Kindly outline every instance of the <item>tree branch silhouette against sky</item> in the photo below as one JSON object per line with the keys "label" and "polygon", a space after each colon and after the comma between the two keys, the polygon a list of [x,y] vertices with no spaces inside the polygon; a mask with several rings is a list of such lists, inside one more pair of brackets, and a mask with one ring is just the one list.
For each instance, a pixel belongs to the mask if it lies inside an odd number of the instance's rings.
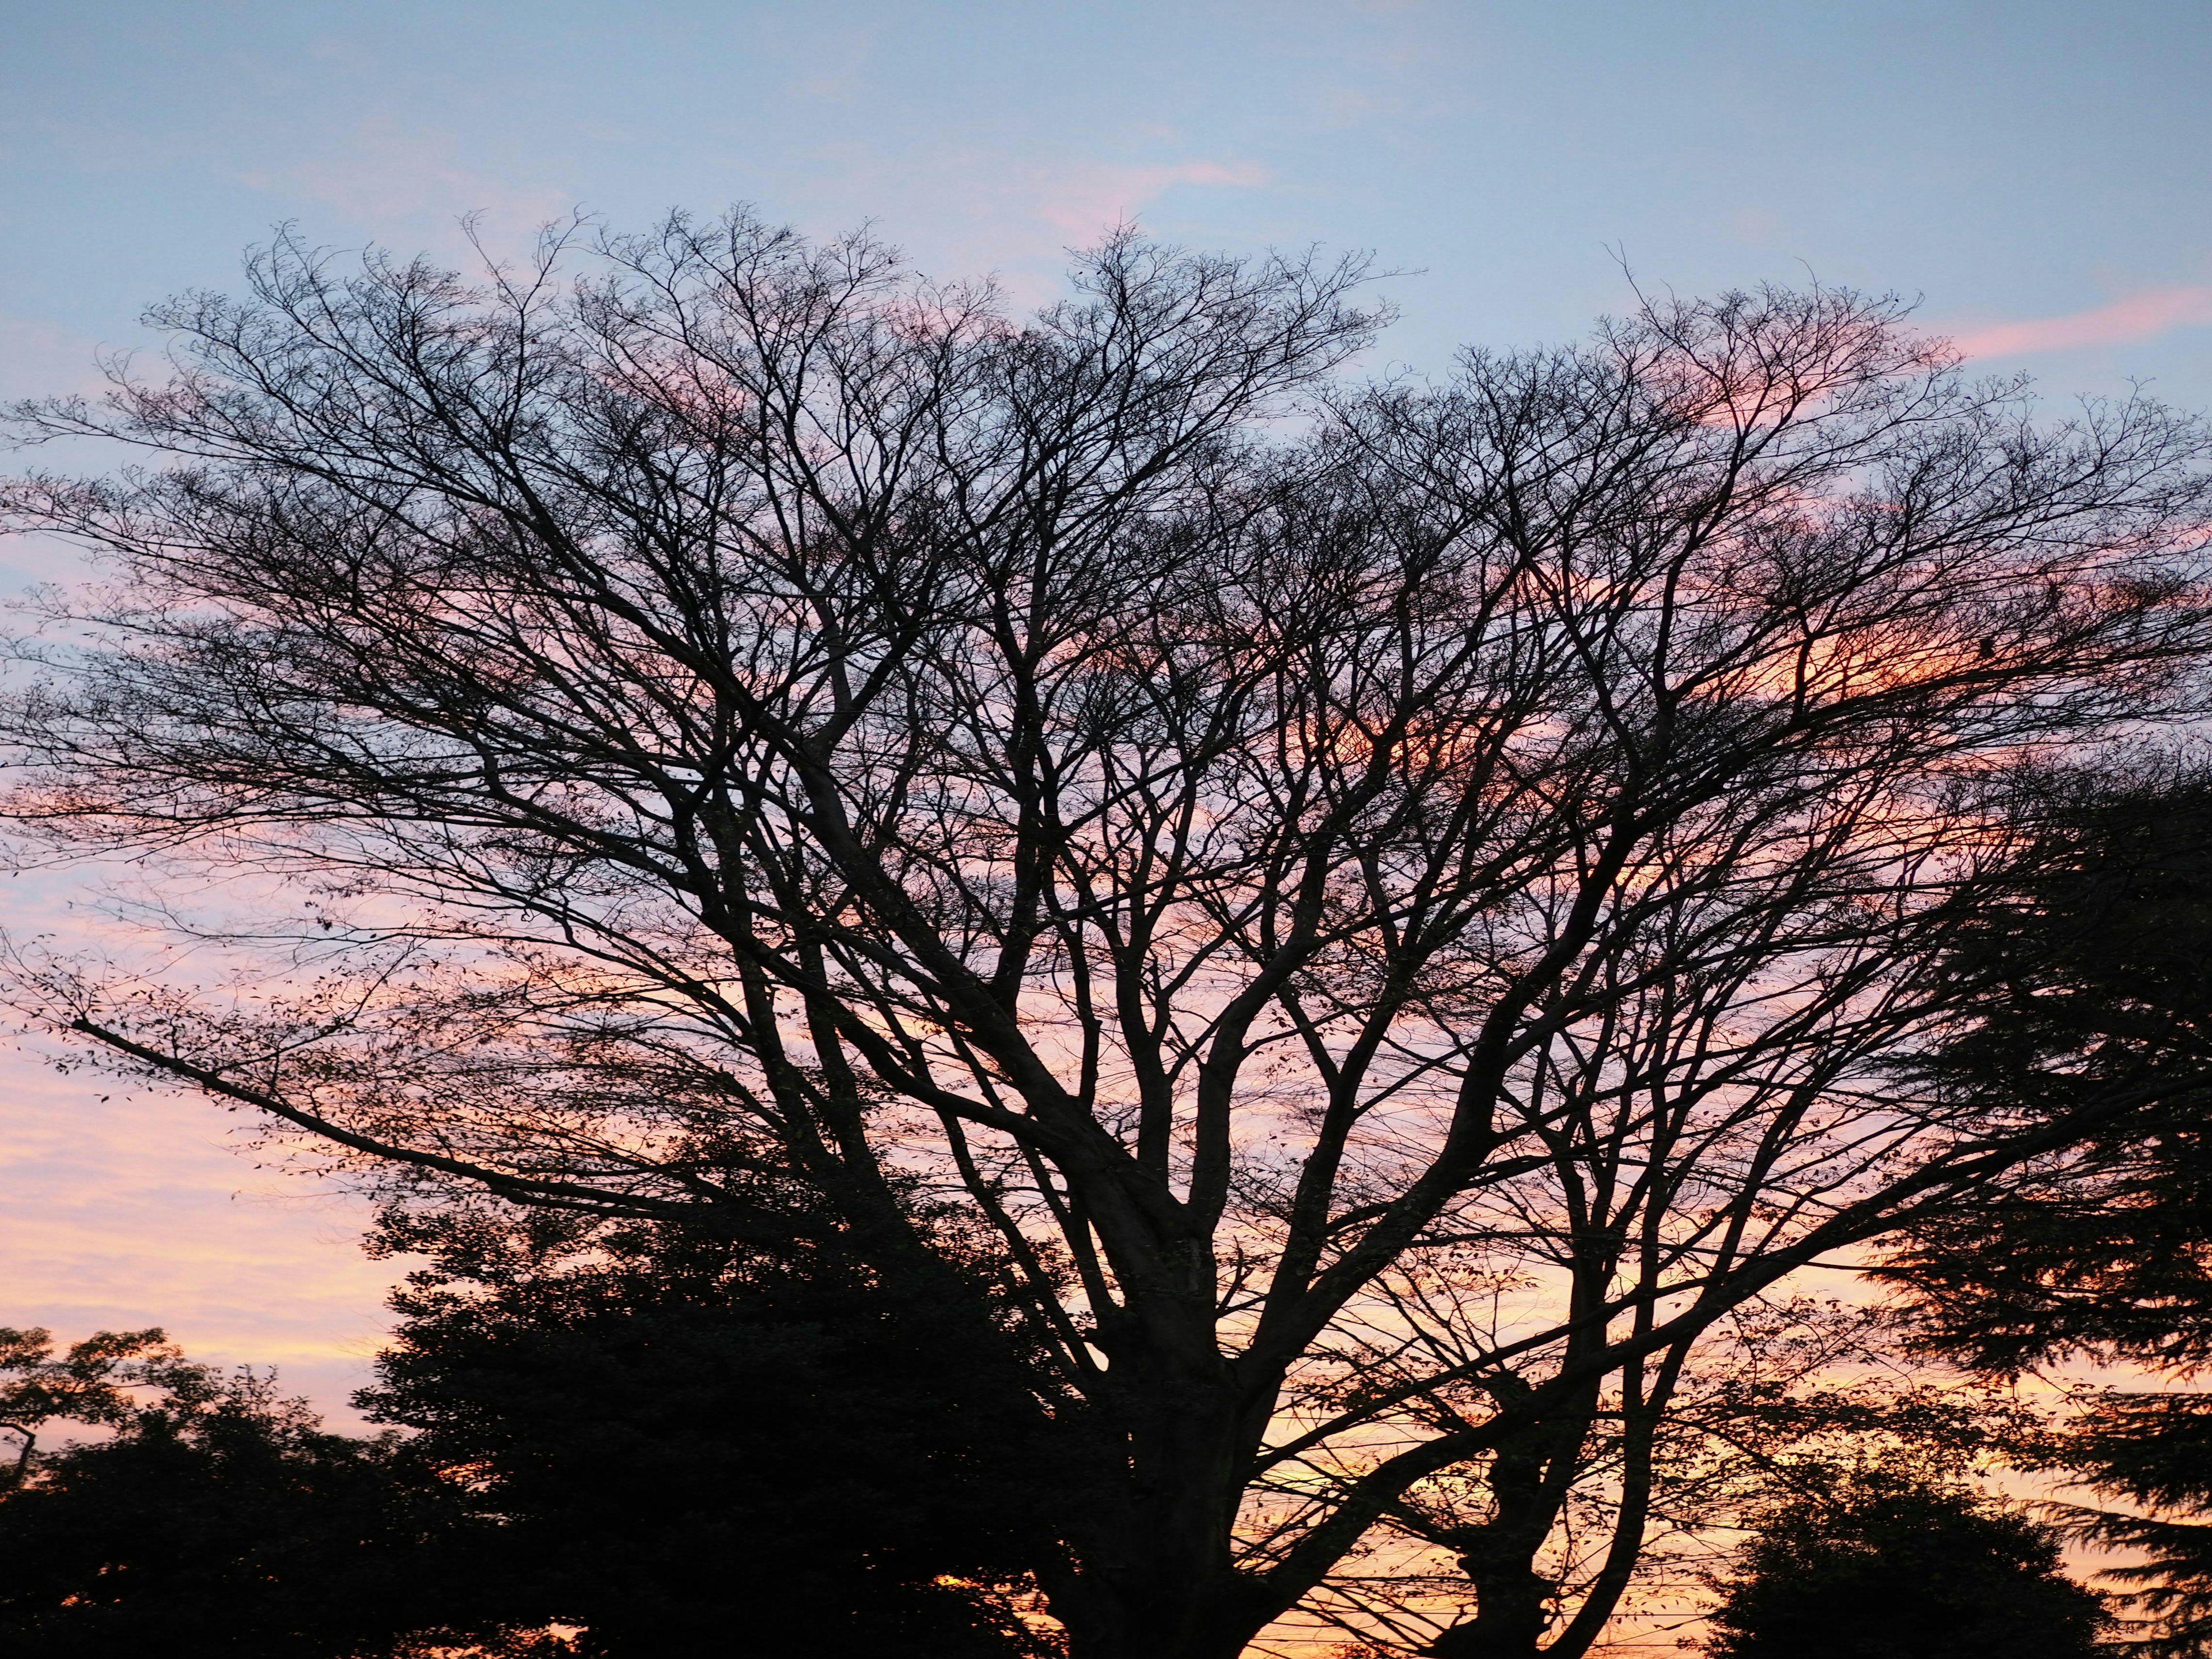
{"label": "tree branch silhouette against sky", "polygon": [[[1444,376],[1461,343],[1507,348],[1583,338],[1590,319],[1655,296],[1812,281],[1921,296],[1912,325],[1954,337],[1977,371],[2032,371],[2050,394],[2123,393],[2133,380],[2185,410],[2212,404],[2212,235],[2196,127],[2212,30],[2200,7],[2150,3],[2102,16],[2058,5],[1808,5],[1757,16],[1739,7],[1290,6],[649,5],[614,15],[580,5],[349,8],[250,3],[197,15],[147,4],[94,3],[15,21],[0,78],[0,210],[9,233],[0,270],[0,395],[92,391],[100,351],[149,349],[144,307],[180,289],[237,290],[240,250],[295,221],[306,243],[467,260],[469,232],[500,258],[526,257],[538,225],[580,210],[633,228],[678,204],[710,213],[735,200],[824,237],[867,220],[938,279],[996,273],[1018,313],[1064,294],[1067,253],[1125,221],[1194,249],[1374,251],[1376,299],[1399,309],[1358,366]],[[166,1324],[204,1358],[271,1360],[335,1407],[380,1331],[389,1267],[358,1257],[359,1201],[254,1166],[225,1145],[223,1121],[189,1097],[131,1093],[16,1053],[0,1060],[0,1321],[71,1330]],[[96,924],[87,885],[41,874],[8,884],[11,931],[80,932]],[[77,555],[54,540],[0,544],[0,586],[75,577]],[[49,453],[65,471],[92,453],[65,441]]]}
{"label": "tree branch silhouette against sky", "polygon": [[[1363,258],[1188,254],[1122,231],[1074,258],[1072,298],[1015,319],[992,285],[923,283],[866,234],[816,243],[737,210],[629,234],[563,228],[472,282],[418,259],[325,254],[289,235],[252,261],[246,293],[166,301],[167,375],[15,408],[28,441],[103,441],[159,464],[92,477],[30,471],[6,486],[5,521],[94,550],[113,579],[41,600],[0,719],[12,757],[9,810],[32,868],[130,858],[167,902],[145,917],[169,956],[148,968],[73,939],[11,946],[9,1004],[43,1027],[259,1116],[275,1148],[351,1171],[402,1205],[465,1197],[695,1226],[769,1250],[850,1245],[886,1279],[939,1273],[925,1212],[996,1237],[1042,1437],[1073,1473],[1034,1571],[1082,1656],[1224,1659],[1304,1603],[1422,1482],[1485,1460],[1569,1468],[1602,1421],[1653,1435],[1701,1338],[1808,1264],[1883,1234],[2127,1108],[2098,1095],[2045,1122],[1912,1089],[1893,1062],[1936,1032],[1963,991],[1939,970],[1990,859],[2032,826],[2039,766],[2096,766],[2203,708],[2208,428],[2139,396],[2044,420],[2013,381],[1971,378],[1889,300],[1828,288],[1645,301],[1574,348],[1466,352],[1450,380],[1414,386],[1345,374],[1385,319]],[[1575,1483],[1548,1478],[1473,1530],[1474,1652],[1553,1530]],[[1609,1558],[1550,1652],[1580,1659],[1641,1552],[1640,1504],[1625,1500]]]}
{"label": "tree branch silhouette against sky", "polygon": [[[869,217],[939,275],[997,269],[1029,299],[1056,290],[1066,247],[1125,215],[1196,246],[1373,246],[1407,316],[1381,352],[1435,371],[1458,343],[1569,338],[1629,297],[1608,247],[1681,292],[1805,275],[1926,295],[1922,314],[2072,391],[2112,391],[2137,375],[2185,406],[2212,397],[2212,255],[2193,116],[2212,33],[2199,7],[2147,3],[2103,15],[2061,5],[1823,5],[1751,15],[1736,7],[1369,5],[634,7],[617,19],[585,6],[240,4],[210,12],[102,2],[17,16],[0,75],[0,206],[10,234],[0,274],[0,392],[25,396],[90,386],[98,349],[144,347],[142,307],[180,287],[232,285],[240,249],[291,218],[314,240],[456,252],[464,212],[512,248],[542,220],[581,204],[635,225],[668,208],[744,199],[818,233]],[[376,1277],[353,1257],[350,1212],[316,1206],[216,1149],[204,1118],[116,1101],[9,1060],[3,1248],[39,1319],[65,1327],[181,1321],[201,1347],[325,1366],[331,1393],[378,1324]],[[60,549],[15,542],[0,551],[10,587],[73,568]],[[10,885],[15,918],[59,920],[67,893]]]}

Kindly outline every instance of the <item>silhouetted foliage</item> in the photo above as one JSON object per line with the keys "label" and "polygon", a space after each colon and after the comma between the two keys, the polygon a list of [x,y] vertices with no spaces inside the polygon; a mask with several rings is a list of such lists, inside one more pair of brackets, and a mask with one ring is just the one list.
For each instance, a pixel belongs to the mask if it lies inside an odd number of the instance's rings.
{"label": "silhouetted foliage", "polygon": [[2094,1654],[2106,1617],[2099,1596],[2063,1576],[2055,1532],[1966,1493],[1874,1470],[1784,1505],[1767,1516],[1743,1552],[1735,1577],[1727,1581],[1705,1651],[1715,1659],[2078,1659]]}
{"label": "silhouetted foliage", "polygon": [[[1888,1260],[1884,1273],[1907,1289],[1925,1317],[1922,1346],[1965,1365],[2002,1376],[2069,1354],[2126,1359],[2186,1375],[2212,1360],[2212,780],[2185,775],[2152,781],[2055,780],[2045,803],[2045,832],[1995,878],[1989,899],[1950,965],[1977,993],[1956,1036],[1936,1054],[1936,1071],[1948,1086],[2006,1111],[2051,1118],[2100,1097],[2133,1102],[2090,1138],[1929,1220]],[[2089,1401],[2073,1437],[2049,1460],[2095,1490],[2142,1507],[2142,1514],[2081,1507],[2065,1512],[2069,1531],[2141,1559],[2109,1574],[2151,1620],[2136,1646],[2144,1653],[2198,1656],[2212,1649],[2212,1527],[2197,1518],[2212,1508],[2212,1397],[2188,1393],[2100,1395]]]}
{"label": "silhouetted foliage", "polygon": [[1037,1530],[1036,1496],[1054,1480],[1036,1455],[1036,1403],[1005,1331],[918,1285],[887,1285],[834,1253],[767,1261],[728,1241],[671,1228],[562,1225],[557,1218],[451,1211],[388,1218],[380,1243],[434,1256],[396,1300],[404,1319],[363,1405],[418,1432],[365,1440],[325,1432],[302,1402],[278,1398],[270,1377],[194,1365],[155,1331],[98,1334],[55,1358],[44,1332],[0,1332],[0,1405],[30,1426],[57,1419],[109,1428],[112,1439],[40,1453],[22,1488],[0,1498],[0,1652],[99,1656],[134,1650],[309,1659],[428,1652],[444,1639],[494,1654],[574,1653],[617,1659],[778,1651],[817,1659],[1008,1659],[1056,1650],[1021,1621],[1028,1565],[1051,1548]]}
{"label": "silhouetted foliage", "polygon": [[2188,1517],[2212,1516],[2212,1395],[2185,1394],[2112,1394],[2099,1397],[2081,1413],[2063,1462],[2098,1492],[2141,1506],[2136,1512],[2080,1507],[2061,1510],[2062,1524],[2069,1534],[2136,1558],[2100,1575],[2125,1588],[2125,1603],[2147,1616],[2125,1646],[2145,1659],[2199,1659],[2212,1650],[2212,1522]]}
{"label": "silhouetted foliage", "polygon": [[396,1301],[404,1318],[362,1404],[378,1419],[416,1429],[415,1452],[466,1474],[476,1508],[503,1522],[473,1567],[544,1619],[586,1626],[582,1651],[637,1659],[678,1654],[787,1652],[812,1659],[989,1659],[1047,1650],[1014,1616],[1029,1565],[1051,1547],[1038,1533],[1036,1498],[1053,1486],[1053,1471],[1037,1457],[1037,1413],[1003,1333],[922,1285],[887,1285],[836,1254],[768,1261],[727,1241],[667,1226],[562,1227],[556,1218],[448,1212],[387,1218],[383,1243],[434,1257]]}
{"label": "silhouetted foliage", "polygon": [[325,1432],[303,1403],[277,1397],[271,1379],[243,1371],[227,1377],[187,1361],[149,1331],[100,1334],[52,1361],[40,1332],[5,1332],[11,1405],[112,1429],[112,1439],[40,1453],[24,1486],[0,1498],[0,1652],[35,1659],[110,1659],[136,1654],[246,1659],[330,1659],[396,1651],[402,1636],[459,1621],[508,1652],[486,1602],[496,1595],[465,1574],[469,1543],[489,1528],[469,1516],[461,1492],[422,1464],[397,1436],[368,1441]]}
{"label": "silhouetted foliage", "polygon": [[2131,1103],[2091,1136],[1926,1221],[1886,1267],[1929,1313],[1931,1344],[1962,1364],[1999,1372],[2084,1351],[2191,1366],[2212,1358],[2212,781],[2111,789],[2085,779],[2055,780],[2040,806],[2043,833],[1999,872],[1948,965],[1973,994],[1931,1066],[1946,1087],[2007,1113],[2052,1121],[2100,1098]]}

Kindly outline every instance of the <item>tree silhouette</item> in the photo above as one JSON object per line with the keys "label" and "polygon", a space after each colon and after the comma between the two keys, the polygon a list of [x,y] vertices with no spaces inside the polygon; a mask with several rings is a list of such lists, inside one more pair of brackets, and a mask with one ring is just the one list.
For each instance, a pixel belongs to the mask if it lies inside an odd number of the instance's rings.
{"label": "tree silhouette", "polygon": [[1876,1470],[1782,1506],[1767,1516],[1745,1549],[1712,1620],[1717,1631],[1705,1650],[1716,1659],[2076,1659],[2096,1654],[2107,1617],[2098,1596],[2064,1577],[2055,1532],[1966,1493]]}
{"label": "tree silhouette", "polygon": [[[161,458],[143,475],[10,485],[9,520],[104,549],[121,577],[106,598],[60,607],[43,678],[12,696],[18,818],[61,853],[121,851],[236,876],[246,920],[183,919],[206,963],[228,940],[231,988],[25,957],[19,1000],[125,1065],[200,1088],[362,1170],[791,1250],[851,1249],[883,1283],[987,1325],[995,1306],[903,1204],[915,1182],[990,1231],[1019,1277],[1033,1426],[1070,1468],[1036,1571],[1085,1659],[1227,1659],[1324,1583],[1419,1480],[1578,1443],[1613,1419],[1656,1434],[1701,1334],[1801,1267],[2076,1138],[2123,1103],[2100,1096],[2031,1122],[1900,1085],[1887,1060],[1931,1036],[1963,992],[1938,973],[1962,884],[2014,836],[2006,772],[2030,755],[2108,745],[2188,708],[2203,646],[2204,433],[2143,398],[2039,424],[2019,386],[1972,383],[1889,301],[1830,290],[1651,302],[1573,349],[1467,356],[1441,385],[1333,380],[1374,336],[1353,265],[1191,256],[1121,236],[1081,260],[1070,300],[1017,323],[987,288],[921,283],[865,237],[816,247],[740,214],[626,238],[567,234],[481,283],[374,256],[354,276],[289,240],[254,263],[250,298],[173,303],[174,379],[17,411],[27,437],[106,435]],[[1523,1589],[1565,1489],[1539,1479],[1467,1555],[1492,1606]],[[1568,1659],[1595,1642],[1639,1549],[1647,1505],[1624,1492],[1604,1572],[1547,1646]]]}
{"label": "tree silhouette", "polygon": [[[2212,1093],[2202,1083],[2212,1063],[2212,783],[2192,773],[2131,778],[2055,776],[2047,784],[2041,834],[1991,881],[1991,902],[1958,947],[1951,969],[1978,994],[1931,1062],[1935,1075],[1957,1093],[2048,1118],[2091,1095],[2131,1097],[2132,1107],[2060,1157],[2029,1166],[1922,1224],[1888,1259],[1884,1274],[1907,1289],[1926,1317],[1922,1346],[1966,1366],[2004,1377],[2069,1355],[2128,1359],[2185,1377],[2212,1360]],[[2137,1644],[2144,1652],[2193,1657],[2212,1635],[2212,1522],[2211,1397],[2185,1390],[2093,1395],[2057,1465],[2135,1511],[2074,1508],[2066,1522],[2078,1534],[2141,1558],[2111,1572],[2153,1620]]]}
{"label": "tree silhouette", "polygon": [[396,1303],[404,1317],[362,1404],[377,1419],[415,1429],[414,1455],[467,1472],[474,1509],[501,1518],[471,1569],[545,1620],[586,1626],[586,1651],[624,1658],[719,1650],[738,1632],[763,1650],[853,1659],[893,1652],[921,1659],[992,1659],[1051,1650],[1018,1617],[1029,1567],[1051,1543],[1039,1534],[1037,1494],[1055,1484],[1002,1333],[971,1328],[973,1305],[876,1283],[852,1260],[767,1261],[726,1241],[653,1224],[581,1228],[481,1209],[387,1218],[384,1245],[433,1255]]}
{"label": "tree silhouette", "polygon": [[967,1328],[968,1304],[945,1309],[872,1283],[850,1261],[764,1263],[736,1246],[664,1228],[548,1227],[546,1218],[482,1210],[389,1217],[381,1243],[434,1255],[398,1299],[404,1319],[363,1405],[417,1433],[367,1440],[325,1432],[302,1402],[279,1398],[270,1376],[194,1365],[155,1331],[97,1334],[55,1359],[44,1332],[0,1332],[6,1401],[22,1419],[96,1424],[113,1437],[39,1453],[22,1486],[0,1497],[0,1644],[61,1658],[137,1650],[281,1659],[369,1659],[460,1647],[498,1656],[645,1659],[747,1644],[822,1659],[1018,1659],[1058,1650],[1021,1619],[1029,1563],[1042,1551],[1033,1494],[1054,1474],[1030,1443],[1020,1376],[978,1376],[1016,1363],[1003,1344]]}
{"label": "tree silhouette", "polygon": [[270,1378],[243,1371],[227,1377],[186,1360],[155,1331],[96,1334],[55,1361],[42,1332],[4,1332],[9,1390],[19,1412],[97,1424],[113,1431],[106,1441],[40,1452],[24,1484],[0,1498],[0,1650],[54,1659],[104,1659],[124,1653],[311,1659],[392,1652],[405,1635],[459,1624],[495,1651],[526,1654],[531,1644],[500,1624],[496,1589],[473,1582],[461,1565],[488,1524],[471,1519],[459,1491],[441,1480],[395,1437],[366,1441],[325,1432],[304,1404],[276,1396]]}
{"label": "tree silhouette", "polygon": [[[1579,1465],[1537,1443],[1516,1467],[1445,1471],[1406,1492],[1387,1522],[1398,1540],[1426,1547],[1387,1570],[1356,1562],[1312,1604],[1319,1621],[1362,1642],[1355,1650],[1437,1656],[1485,1655],[1533,1625],[1540,1640],[1560,1607],[1585,1606],[1575,1591],[1613,1567],[1613,1510],[1625,1491],[1643,1493],[1650,1518],[1621,1606],[1644,1631],[1670,1629],[1717,1551],[1733,1547],[1749,1521],[1774,1509],[1778,1494],[1801,1492],[1871,1462],[1906,1459],[1923,1478],[1963,1480],[1995,1462],[2014,1466],[2046,1455],[2053,1441],[2048,1415],[2005,1391],[1929,1376],[1911,1365],[1893,1310],[1801,1298],[1739,1310],[1692,1359],[1656,1434],[1612,1419],[1571,1449]],[[1565,1520],[1544,1540],[1523,1596],[1468,1606],[1471,1574],[1463,1553],[1486,1547],[1546,1479],[1566,1487]],[[1607,1640],[1631,1642],[1617,1622]]]}

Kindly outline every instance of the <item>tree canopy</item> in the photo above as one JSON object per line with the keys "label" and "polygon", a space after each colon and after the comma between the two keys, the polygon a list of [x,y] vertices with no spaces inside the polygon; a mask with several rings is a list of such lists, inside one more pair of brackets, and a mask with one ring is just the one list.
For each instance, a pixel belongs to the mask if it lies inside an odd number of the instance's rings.
{"label": "tree canopy", "polygon": [[188,1360],[157,1331],[96,1334],[56,1358],[46,1332],[0,1332],[0,1399],[21,1421],[94,1425],[109,1438],[40,1449],[20,1487],[0,1492],[0,1648],[64,1656],[137,1650],[281,1659],[411,1659],[455,1650],[503,1659],[639,1659],[743,1650],[841,1659],[1034,1659],[1059,1650],[1028,1623],[1039,1502],[1055,1470],[1032,1433],[1013,1354],[970,1326],[971,1310],[873,1283],[851,1259],[763,1261],[738,1245],[648,1224],[599,1224],[482,1206],[390,1217],[377,1244],[428,1257],[394,1301],[402,1321],[359,1405],[398,1431],[368,1439],[331,1432],[263,1372],[222,1373]]}
{"label": "tree canopy", "polygon": [[1704,1650],[1716,1659],[2091,1659],[2108,1621],[2099,1596],[2064,1577],[2056,1532],[1958,1490],[1918,1482],[1892,1471],[1870,1470],[1835,1489],[1811,1492],[1772,1511],[1753,1536],[1712,1619],[1717,1632]]}
{"label": "tree canopy", "polygon": [[1012,1354],[972,1323],[973,1307],[876,1284],[850,1259],[774,1263],[720,1240],[649,1224],[559,1228],[483,1208],[388,1219],[381,1244],[430,1256],[394,1303],[403,1319],[361,1404],[374,1419],[408,1428],[414,1455],[468,1474],[471,1509],[500,1522],[476,1540],[469,1568],[488,1609],[529,1607],[532,1623],[583,1626],[583,1652],[619,1659],[725,1650],[737,1632],[765,1651],[854,1659],[894,1652],[922,1659],[1016,1659],[1051,1651],[1021,1620],[1036,1559],[1048,1549],[1036,1495],[1054,1485],[1049,1447],[1038,1445]]}
{"label": "tree canopy", "polygon": [[[2129,1109],[2058,1154],[2024,1165],[1951,1210],[1928,1217],[1887,1257],[1882,1273],[1905,1289],[1922,1316],[1921,1346],[1971,1369],[2008,1377],[2071,1357],[2131,1362],[2185,1383],[2212,1358],[2212,787],[2198,771],[2169,765],[2141,776],[2049,779],[2041,831],[1990,881],[1991,898],[1958,946],[1952,969],[1976,991],[1954,1033],[1920,1062],[1956,1094],[2048,1117],[2093,1097],[2125,1099]],[[2082,1401],[2072,1437],[2045,1461],[2129,1510],[2072,1507],[2066,1524],[2124,1559],[2107,1573],[2148,1618],[2132,1635],[2140,1652],[2196,1659],[2212,1636],[2212,1450],[2206,1395],[2171,1385],[2155,1391],[2096,1392]]]}
{"label": "tree canopy", "polygon": [[2000,1371],[2083,1352],[2192,1366],[2212,1357],[2212,781],[2186,774],[2118,780],[2062,775],[2048,781],[2039,832],[2001,872],[1992,871],[1983,912],[1960,937],[1949,969],[1972,993],[1949,1037],[1918,1062],[1955,1094],[2051,1118],[2093,1097],[2127,1100],[2127,1110],[2057,1155],[2022,1167],[1948,1217],[1929,1216],[1885,1268],[1927,1306],[1939,1346],[1971,1365]]}
{"label": "tree canopy", "polygon": [[398,1638],[458,1625],[507,1649],[495,1592],[471,1581],[465,1564],[483,1523],[468,1516],[461,1497],[394,1437],[367,1441],[326,1432],[303,1403],[278,1396],[269,1376],[196,1365],[154,1331],[97,1334],[55,1359],[45,1331],[0,1331],[0,1384],[19,1416],[94,1424],[112,1431],[106,1440],[42,1450],[27,1467],[27,1480],[0,1496],[0,1650],[62,1659],[102,1659],[125,1651],[250,1659],[322,1659],[395,1652]]}
{"label": "tree canopy", "polygon": [[[194,295],[155,313],[177,339],[171,378],[18,410],[26,434],[118,439],[159,461],[127,477],[10,484],[9,521],[79,538],[114,561],[112,587],[57,606],[38,681],[8,703],[18,823],[64,856],[119,850],[222,873],[236,913],[175,918],[234,981],[24,958],[21,1001],[128,1066],[200,1088],[404,1192],[465,1186],[561,1211],[697,1227],[767,1249],[849,1249],[889,1280],[988,1310],[902,1195],[920,1189],[990,1233],[1014,1275],[1034,1431],[1073,1468],[1034,1569],[1083,1659],[1223,1659],[1326,1586],[1408,1490],[1439,1474],[1492,1480],[1496,1507],[1463,1550],[1480,1604],[1512,1602],[1578,1486],[1502,1469],[1574,1470],[1601,1423],[1655,1436],[1705,1334],[1800,1267],[2081,1138],[2128,1103],[2107,1093],[2033,1112],[1899,1081],[1893,1056],[1939,1036],[1967,991],[1942,971],[1976,876],[2021,838],[2021,768],[2106,750],[2200,706],[2206,434],[2144,398],[2040,420],[2019,385],[1972,382],[1889,301],[1828,289],[1652,302],[1572,348],[1466,355],[1443,381],[1355,384],[1343,370],[1375,335],[1355,264],[1194,256],[1121,236],[1081,259],[1070,299],[1017,322],[987,287],[923,283],[865,237],[815,246],[740,214],[623,238],[567,234],[479,282],[374,256],[355,272],[289,240],[256,259],[246,300]],[[1596,1572],[1510,1639],[1572,1659],[1597,1638],[1637,1560],[1650,1492],[1626,1483]]]}

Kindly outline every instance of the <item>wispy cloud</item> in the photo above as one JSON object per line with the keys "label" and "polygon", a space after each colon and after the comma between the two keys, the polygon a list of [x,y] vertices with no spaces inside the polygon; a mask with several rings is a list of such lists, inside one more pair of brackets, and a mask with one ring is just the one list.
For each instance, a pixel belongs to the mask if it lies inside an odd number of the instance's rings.
{"label": "wispy cloud", "polygon": [[99,343],[46,319],[0,316],[0,398],[71,393],[97,393],[106,383],[98,367]]}
{"label": "wispy cloud", "polygon": [[1088,236],[1136,217],[1142,209],[1170,189],[1184,185],[1253,188],[1268,182],[1264,170],[1254,164],[1200,160],[1150,166],[1084,163],[1038,178],[1040,216],[1056,228],[1078,236]]}
{"label": "wispy cloud", "polygon": [[2101,307],[2070,314],[1989,325],[1954,335],[1952,343],[1967,357],[2002,356],[2122,343],[2150,337],[2179,326],[2212,325],[2212,285],[2187,285],[2148,289]]}
{"label": "wispy cloud", "polygon": [[244,182],[279,197],[328,207],[374,234],[389,235],[404,229],[414,240],[441,220],[449,228],[464,215],[480,215],[485,230],[496,243],[526,238],[539,226],[568,212],[574,204],[550,186],[518,182],[463,164],[455,135],[381,118],[362,124],[338,150],[244,173]]}
{"label": "wispy cloud", "polygon": [[[935,275],[992,270],[1018,307],[1045,303],[1062,294],[1066,249],[1090,246],[1116,227],[1147,219],[1164,198],[1183,191],[1207,193],[1259,188],[1272,182],[1269,173],[1255,162],[1204,157],[1146,163],[1039,157],[1010,163],[1002,156],[949,147],[926,154],[857,158],[845,168],[847,179],[864,182],[872,201],[903,205],[889,214],[885,228],[893,236],[917,232],[918,256]],[[1175,219],[1206,221],[1205,203],[1175,203]]]}

